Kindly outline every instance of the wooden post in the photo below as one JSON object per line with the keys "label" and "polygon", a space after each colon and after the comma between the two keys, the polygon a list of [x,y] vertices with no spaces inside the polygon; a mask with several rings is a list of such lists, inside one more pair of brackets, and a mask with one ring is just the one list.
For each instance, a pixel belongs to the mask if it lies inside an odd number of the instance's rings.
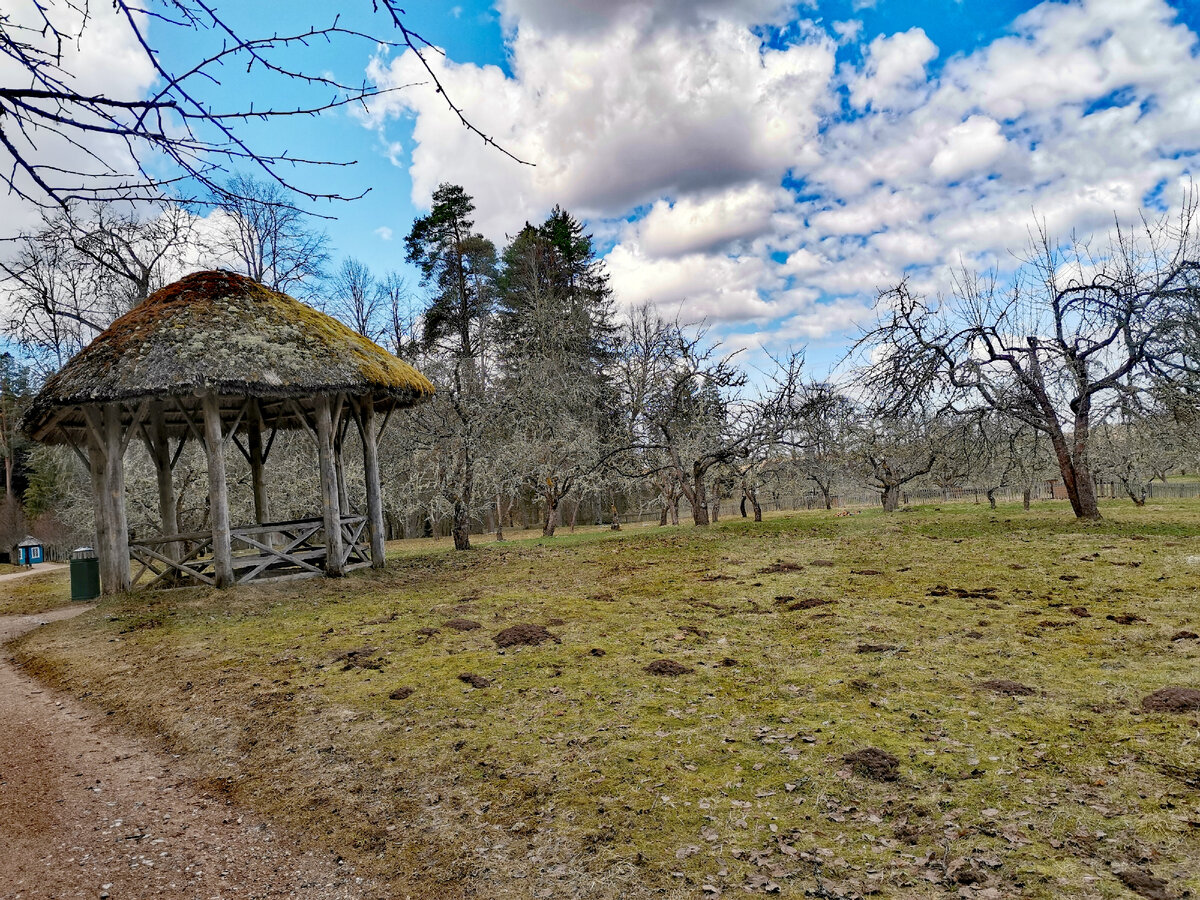
{"label": "wooden post", "polygon": [[325,571],[327,576],[336,577],[344,574],[340,507],[336,456],[334,450],[334,437],[330,398],[326,396],[317,397],[315,403],[318,455],[326,547],[326,560]]}
{"label": "wooden post", "polygon": [[261,525],[270,521],[271,513],[265,479],[263,444],[263,419],[260,405],[257,400],[250,400],[247,418],[248,427],[247,440],[247,449],[251,473],[256,522]]}
{"label": "wooden post", "polygon": [[346,480],[343,457],[344,439],[334,439],[334,455],[337,480],[337,488],[339,509],[341,516],[348,516],[350,512],[348,493],[348,486]]}
{"label": "wooden post", "polygon": [[217,588],[226,588],[233,584],[232,556],[229,511],[224,454],[224,439],[219,400],[215,394],[209,393],[204,396],[202,401],[204,417],[204,438],[208,467],[210,515],[212,525],[214,577]]}
{"label": "wooden post", "polygon": [[385,538],[383,508],[378,463],[376,414],[372,395],[367,395],[362,399],[360,424],[363,448],[368,526],[370,539],[371,564],[373,568],[379,569],[385,567]]}
{"label": "wooden post", "polygon": [[[171,451],[162,403],[157,401],[151,403],[147,446],[156,470],[157,483],[159,499],[159,509],[162,537],[178,535],[178,524],[177,501],[174,493]],[[178,543],[170,543],[162,546],[162,553],[173,560],[179,560],[182,548]]]}
{"label": "wooden post", "polygon": [[124,493],[123,448],[120,406],[116,404],[107,404],[98,410],[94,407],[84,413],[89,417],[89,466],[92,478],[94,510],[97,534],[97,544],[102,590],[106,594],[120,593],[129,590],[131,578],[127,522]]}

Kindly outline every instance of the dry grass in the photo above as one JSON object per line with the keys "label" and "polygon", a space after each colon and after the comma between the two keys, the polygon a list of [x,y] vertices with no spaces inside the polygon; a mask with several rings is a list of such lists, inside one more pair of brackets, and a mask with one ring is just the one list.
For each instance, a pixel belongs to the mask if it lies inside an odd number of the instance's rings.
{"label": "dry grass", "polygon": [[[385,573],[232,592],[195,591],[122,599],[29,636],[17,649],[32,671],[114,712],[114,720],[155,735],[236,799],[291,824],[374,875],[385,897],[695,897],[779,889],[788,895],[910,897],[1121,897],[1124,870],[1151,870],[1177,893],[1200,890],[1200,725],[1193,714],[1142,713],[1140,699],[1163,685],[1200,686],[1198,640],[1171,640],[1179,630],[1199,631],[1200,503],[1159,508],[1108,507],[1102,525],[1077,525],[1061,503],[1025,511],[960,505],[840,519],[824,512],[712,527],[601,532],[486,546],[468,555],[409,541]],[[900,761],[896,780],[875,780],[843,758],[867,746],[887,751]],[[493,635],[518,622],[543,625],[561,641],[499,651]],[[645,671],[657,659],[672,659],[695,671],[672,678]],[[1034,689],[1028,696],[981,687],[986,680],[1010,680]],[[480,621],[484,628],[462,632],[442,626],[456,617]],[[490,680],[484,689],[459,680],[466,673]],[[1127,626],[1105,617],[1140,616]]]}
{"label": "dry grass", "polygon": [[[70,586],[68,572],[62,568],[47,572],[23,575],[19,578],[0,582],[0,615],[13,615],[38,613],[70,605]],[[13,567],[12,573],[27,571],[20,567]],[[2,571],[6,567],[0,566],[0,574],[10,574]]]}

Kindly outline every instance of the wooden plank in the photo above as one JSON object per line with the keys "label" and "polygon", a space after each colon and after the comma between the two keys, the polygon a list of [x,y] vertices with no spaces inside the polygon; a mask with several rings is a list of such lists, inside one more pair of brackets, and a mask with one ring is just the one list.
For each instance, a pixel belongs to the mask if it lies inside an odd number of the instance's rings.
{"label": "wooden plank", "polygon": [[106,404],[100,412],[103,426],[104,460],[99,511],[105,522],[98,550],[102,591],[105,595],[127,592],[131,583],[131,573],[123,464],[123,433],[120,408],[118,404]]}
{"label": "wooden plank", "polygon": [[210,392],[205,395],[202,402],[204,415],[204,437],[208,466],[210,513],[212,528],[214,581],[217,588],[225,588],[234,584],[228,499],[220,405],[217,396]]}
{"label": "wooden plank", "polygon": [[372,395],[363,397],[359,406],[360,415],[359,420],[364,459],[367,517],[369,528],[371,563],[376,568],[383,568],[385,564],[384,518],[381,486],[379,473],[377,419]]}
{"label": "wooden plank", "polygon": [[[136,548],[136,552],[143,553],[167,565],[170,569],[182,572],[186,575],[193,577],[210,586],[215,584],[215,580],[183,562],[176,562],[163,555],[151,550],[143,545]],[[208,564],[209,560],[205,559],[203,563]]]}
{"label": "wooden plank", "polygon": [[260,406],[257,400],[250,399],[248,403],[247,460],[250,465],[255,512],[255,521],[260,525],[270,520],[270,507],[265,475],[265,458],[262,435],[264,423]]}
{"label": "wooden plank", "polygon": [[333,442],[334,430],[330,398],[326,395],[317,398],[316,407],[317,441],[325,537],[327,549],[326,576],[337,577],[344,575],[341,521],[336,464]]}

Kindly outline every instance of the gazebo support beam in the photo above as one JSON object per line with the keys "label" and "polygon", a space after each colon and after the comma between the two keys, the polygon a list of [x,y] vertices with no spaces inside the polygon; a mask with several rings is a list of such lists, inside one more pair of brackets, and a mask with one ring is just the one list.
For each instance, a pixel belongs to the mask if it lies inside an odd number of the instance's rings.
{"label": "gazebo support beam", "polygon": [[123,464],[123,439],[120,410],[118,404],[107,404],[101,408],[84,408],[89,424],[89,466],[91,474],[102,591],[106,594],[120,593],[129,590],[131,578]]}
{"label": "gazebo support beam", "polygon": [[344,575],[343,550],[337,466],[334,444],[334,425],[329,395],[323,395],[315,399],[316,431],[326,549],[326,560],[325,571],[327,576],[336,577]]}
{"label": "gazebo support beam", "polygon": [[270,521],[271,514],[265,476],[265,467],[266,455],[263,442],[263,416],[259,402],[254,399],[249,400],[247,442],[247,456],[251,472],[256,524],[263,524]]}
{"label": "gazebo support beam", "polygon": [[[147,447],[155,467],[158,492],[161,532],[163,536],[173,536],[178,534],[178,514],[173,479],[173,460],[162,403],[157,401],[150,404],[148,429],[144,432],[147,436]],[[177,559],[179,548],[173,543],[167,545],[164,550],[165,554],[172,559]],[[181,437],[181,442],[187,438]]]}
{"label": "gazebo support beam", "polygon": [[368,526],[370,541],[371,568],[379,569],[385,567],[385,539],[383,509],[378,460],[378,438],[376,416],[373,398],[369,393],[361,401],[359,422],[363,448]]}
{"label": "gazebo support beam", "polygon": [[208,469],[210,516],[212,525],[214,580],[217,588],[225,588],[234,584],[228,498],[224,452],[224,440],[219,399],[215,394],[209,393],[204,396],[202,401],[204,417],[203,426]]}

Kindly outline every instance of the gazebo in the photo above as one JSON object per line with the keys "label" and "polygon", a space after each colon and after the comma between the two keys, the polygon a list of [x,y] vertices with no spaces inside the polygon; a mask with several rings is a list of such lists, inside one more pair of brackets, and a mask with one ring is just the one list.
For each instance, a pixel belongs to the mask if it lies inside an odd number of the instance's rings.
{"label": "gazebo", "polygon": [[[433,394],[433,385],[415,369],[330,316],[238,274],[223,270],[194,273],[160,290],[115,322],[46,382],[23,419],[23,430],[36,441],[70,445],[90,469],[103,593],[123,592],[149,574],[148,586],[204,584],[222,587],[253,581],[341,575],[355,567],[384,565],[384,529],[377,449],[378,438],[394,410],[422,402]],[[321,501],[320,515],[294,521],[270,521],[266,469],[277,433],[289,429],[303,431],[316,443]],[[157,474],[161,534],[130,541],[126,512],[124,454],[134,438],[143,440]],[[179,534],[173,471],[187,441],[202,445],[207,460],[210,531]],[[250,469],[256,522],[231,526],[224,451],[232,445],[245,457]],[[357,427],[364,450],[366,516],[349,509],[341,451],[350,426]],[[134,578],[131,557],[141,565]]]}

